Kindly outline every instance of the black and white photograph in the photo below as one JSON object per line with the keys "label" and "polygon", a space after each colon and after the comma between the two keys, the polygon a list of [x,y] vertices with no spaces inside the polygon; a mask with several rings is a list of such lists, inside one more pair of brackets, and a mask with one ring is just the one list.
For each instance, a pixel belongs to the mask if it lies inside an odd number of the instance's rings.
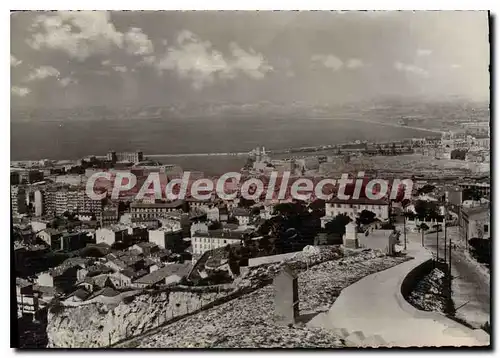
{"label": "black and white photograph", "polygon": [[10,185],[11,347],[19,349],[75,348],[128,349],[268,349],[461,348],[492,349],[492,310],[490,273],[492,262],[492,158],[490,107],[493,14],[486,10],[451,11],[342,10],[320,11],[151,11],[88,10],[10,11]]}

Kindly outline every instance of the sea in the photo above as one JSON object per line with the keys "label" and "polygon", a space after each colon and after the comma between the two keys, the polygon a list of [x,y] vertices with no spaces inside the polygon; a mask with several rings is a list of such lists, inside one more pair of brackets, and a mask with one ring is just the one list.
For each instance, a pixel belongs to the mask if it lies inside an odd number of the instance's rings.
{"label": "sea", "polygon": [[345,119],[255,118],[204,118],[168,119],[159,118],[155,119],[56,121],[39,121],[11,122],[11,160],[66,159],[76,159],[91,155],[104,155],[109,151],[131,151],[142,150],[145,155],[160,155],[153,158],[162,162],[180,165],[185,170],[194,170],[201,171],[208,175],[215,175],[228,171],[238,170],[245,164],[246,156],[238,155],[197,156],[192,154],[215,153],[246,153],[259,146],[272,150],[343,143],[356,140],[383,141],[428,136],[428,132],[410,128],[371,124]]}

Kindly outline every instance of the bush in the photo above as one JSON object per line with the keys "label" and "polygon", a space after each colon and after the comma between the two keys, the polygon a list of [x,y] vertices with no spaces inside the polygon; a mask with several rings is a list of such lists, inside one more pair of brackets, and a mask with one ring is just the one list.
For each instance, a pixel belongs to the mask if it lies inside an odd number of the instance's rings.
{"label": "bush", "polygon": [[57,314],[63,311],[64,309],[64,307],[58,298],[55,298],[51,300],[48,306],[49,308],[49,312],[55,314]]}
{"label": "bush", "polygon": [[469,240],[469,244],[471,248],[471,252],[473,256],[478,262],[490,265],[491,259],[491,241],[487,239],[473,238]]}

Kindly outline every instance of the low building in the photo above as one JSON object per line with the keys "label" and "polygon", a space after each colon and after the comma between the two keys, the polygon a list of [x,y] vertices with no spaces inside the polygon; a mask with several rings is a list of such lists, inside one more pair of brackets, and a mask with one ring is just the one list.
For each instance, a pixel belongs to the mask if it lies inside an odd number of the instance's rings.
{"label": "low building", "polygon": [[234,208],[232,211],[232,216],[236,218],[238,221],[239,225],[248,225],[250,221],[250,218],[251,214],[250,210],[243,208]]}
{"label": "low building", "polygon": [[37,233],[37,237],[41,239],[43,241],[52,249],[57,250],[61,248],[61,239],[63,235],[63,232],[59,230],[51,228],[47,228],[42,230]]}
{"label": "low building", "polygon": [[187,276],[192,266],[191,264],[169,264],[155,271],[138,279],[133,282],[134,287],[141,288],[145,288],[156,287],[161,285],[165,285],[174,284],[180,282],[182,278]]}
{"label": "low building", "polygon": [[90,242],[91,238],[87,232],[82,231],[82,232],[67,233],[63,234],[60,241],[61,245],[60,249],[64,251],[73,251],[81,249],[85,247]]}
{"label": "low building", "polygon": [[182,237],[183,237],[181,228],[161,227],[156,230],[149,230],[149,242],[154,244],[161,248],[168,249],[175,253],[183,252],[184,248]]}
{"label": "low building", "polygon": [[161,249],[155,243],[151,242],[140,242],[130,247],[130,250],[135,250],[143,255],[148,256],[154,254],[154,253],[159,251]]}
{"label": "low building", "polygon": [[185,202],[181,200],[176,200],[171,202],[161,203],[146,203],[134,202],[130,204],[130,211],[132,220],[137,219],[156,219],[160,218],[165,217],[167,213],[181,210]]}
{"label": "low building", "polygon": [[16,278],[16,289],[17,303],[18,317],[26,315],[26,314],[33,315],[33,319],[40,308],[39,305],[38,295],[33,288],[33,284],[25,280],[20,278]]}
{"label": "low building", "polygon": [[118,222],[119,218],[118,207],[114,208],[107,209],[102,211],[99,217],[99,222],[100,220],[101,227],[104,227],[116,224]]}
{"label": "low building", "polygon": [[220,221],[220,212],[218,207],[217,206],[213,206],[209,208],[208,208],[206,212],[207,216],[207,220],[214,221]]}
{"label": "low building", "polygon": [[60,291],[64,292],[69,290],[76,282],[82,280],[86,275],[88,271],[85,269],[84,265],[76,264],[64,264],[45,272],[40,273],[37,277],[36,282],[39,286],[53,287]]}
{"label": "low building", "polygon": [[490,208],[486,204],[485,206],[466,208],[461,208],[459,215],[459,231],[461,240],[467,245],[469,240],[473,238],[486,239],[490,239],[491,235],[490,220]]}
{"label": "low building", "polygon": [[249,234],[249,230],[231,230],[223,229],[221,230],[209,230],[207,233],[198,231],[194,233],[191,239],[192,254],[195,256],[200,255],[207,251],[226,246],[232,244],[236,244],[241,243],[244,238],[245,234]]}
{"label": "low building", "polygon": [[389,202],[382,200],[372,200],[365,198],[343,200],[338,198],[335,198],[325,203],[325,216],[321,220],[321,226],[324,228],[327,222],[331,221],[336,215],[344,214],[348,216],[353,220],[364,210],[370,211],[374,213],[377,219],[384,221],[389,220],[390,206]]}
{"label": "low building", "polygon": [[96,230],[96,244],[105,243],[111,246],[116,242],[123,242],[128,234],[128,228],[119,225],[115,225],[108,228],[101,228]]}

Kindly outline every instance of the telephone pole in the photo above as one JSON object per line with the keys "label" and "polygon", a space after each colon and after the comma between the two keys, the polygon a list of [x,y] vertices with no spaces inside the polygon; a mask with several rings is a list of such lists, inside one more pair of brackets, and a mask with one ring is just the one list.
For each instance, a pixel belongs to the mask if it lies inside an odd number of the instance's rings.
{"label": "telephone pole", "polygon": [[446,222],[446,215],[443,221],[444,239],[444,257],[445,263],[446,265],[447,257],[447,239]]}
{"label": "telephone pole", "polygon": [[439,224],[436,223],[435,228],[436,226],[436,262],[440,261],[439,260],[439,228],[440,230]]}
{"label": "telephone pole", "polygon": [[404,225],[404,249],[406,252],[407,248],[407,242],[406,225],[406,207],[403,208]]}

